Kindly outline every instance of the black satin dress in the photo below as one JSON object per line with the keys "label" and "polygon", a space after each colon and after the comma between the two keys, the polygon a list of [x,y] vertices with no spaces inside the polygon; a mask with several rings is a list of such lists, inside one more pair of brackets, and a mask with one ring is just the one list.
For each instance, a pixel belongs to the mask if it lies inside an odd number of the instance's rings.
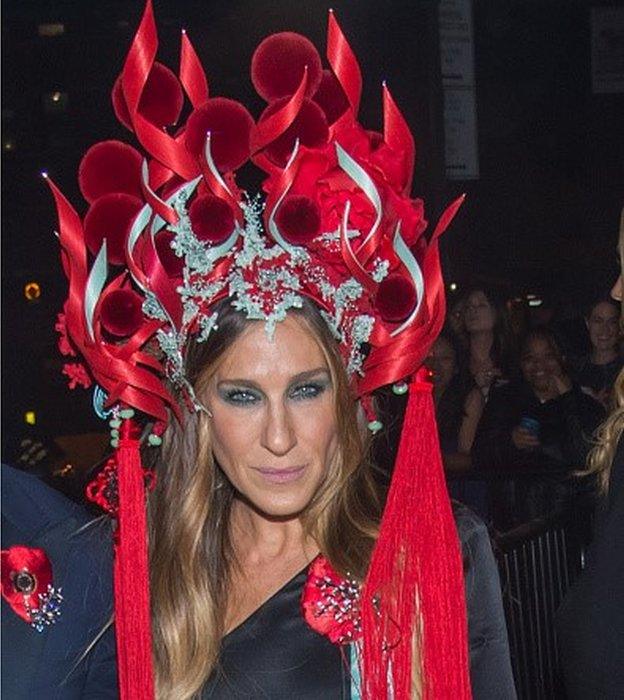
{"label": "black satin dress", "polygon": [[300,601],[307,574],[307,567],[287,583],[248,618],[224,638],[219,665],[202,692],[202,700],[265,700],[346,700],[350,699],[349,647],[335,645],[309,627],[302,615]]}

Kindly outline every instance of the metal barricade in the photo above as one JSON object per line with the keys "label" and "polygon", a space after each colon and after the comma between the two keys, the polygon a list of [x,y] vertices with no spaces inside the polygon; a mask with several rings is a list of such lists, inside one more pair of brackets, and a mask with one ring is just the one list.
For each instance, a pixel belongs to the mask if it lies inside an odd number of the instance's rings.
{"label": "metal barricade", "polygon": [[582,567],[591,526],[590,511],[583,508],[574,510],[555,518],[535,520],[495,538],[494,544],[497,551],[513,669],[519,698],[529,700],[549,700],[565,697],[558,672],[558,657],[554,623],[555,615],[570,585]]}

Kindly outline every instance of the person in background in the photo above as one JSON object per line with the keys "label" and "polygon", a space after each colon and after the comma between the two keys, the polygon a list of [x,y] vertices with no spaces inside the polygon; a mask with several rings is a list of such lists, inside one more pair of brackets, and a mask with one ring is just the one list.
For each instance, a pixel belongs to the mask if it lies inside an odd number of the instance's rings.
{"label": "person in background", "polygon": [[529,483],[526,495],[526,513],[515,513],[519,517],[531,518],[556,509],[569,495],[569,490],[561,481],[561,472],[578,469],[584,464],[591,445],[590,437],[602,418],[602,406],[572,382],[563,356],[552,332],[543,328],[530,330],[521,345],[520,365],[522,377],[519,381],[493,389],[478,427],[472,453],[474,464],[481,468],[503,470],[528,469],[543,473],[560,472],[551,483]]}
{"label": "person in background", "polygon": [[580,359],[577,366],[576,377],[578,383],[594,397],[606,406],[608,402],[615,380],[622,367],[622,359],[619,349],[619,309],[613,300],[603,299],[592,304],[585,316],[585,321],[591,346],[589,353]]}
{"label": "person in background", "polygon": [[487,494],[485,486],[482,482],[465,479],[460,475],[473,467],[470,454],[475,435],[485,402],[483,395],[468,373],[460,364],[461,351],[452,335],[446,332],[438,337],[427,360],[427,365],[433,373],[436,418],[441,449],[451,497],[471,508],[487,521],[489,517],[487,505]]}
{"label": "person in background", "polygon": [[[624,685],[624,438],[624,369],[615,379],[613,409],[596,434],[596,444],[588,459],[588,472],[597,476],[600,498],[596,516],[595,535],[588,554],[588,566],[569,591],[559,611],[557,619],[557,632],[563,676],[569,700],[617,699],[622,697]],[[622,303],[622,275],[624,268],[624,209],[620,221],[619,249],[621,269],[620,275],[611,293],[613,298]],[[618,327],[624,329],[621,315]]]}
{"label": "person in background", "polygon": [[460,367],[461,352],[450,333],[444,333],[438,337],[427,360],[427,365],[433,372],[435,407],[440,443],[446,469],[454,471],[468,469],[471,465],[470,453],[479,421],[483,410],[484,402],[483,396],[467,372]]}
{"label": "person in background", "polygon": [[489,292],[483,289],[475,289],[466,296],[463,318],[468,340],[469,354],[467,363],[470,374],[486,399],[492,386],[509,378],[512,339],[504,306]]}

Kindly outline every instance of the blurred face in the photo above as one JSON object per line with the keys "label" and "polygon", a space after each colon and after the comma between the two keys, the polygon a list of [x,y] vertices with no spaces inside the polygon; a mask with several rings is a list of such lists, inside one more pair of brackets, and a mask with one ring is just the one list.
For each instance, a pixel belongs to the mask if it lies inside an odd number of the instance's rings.
{"label": "blurred face", "polygon": [[440,337],[436,341],[427,360],[427,365],[434,373],[433,379],[436,385],[442,388],[447,387],[455,373],[456,367],[456,359],[454,350],[451,344],[444,338]]}
{"label": "blurred face", "polygon": [[491,331],[494,327],[496,319],[495,311],[484,292],[480,291],[475,291],[470,294],[466,301],[464,313],[464,323],[468,333],[473,333],[485,331]]}
{"label": "blurred face", "polygon": [[591,343],[596,350],[611,350],[615,348],[617,344],[618,336],[619,315],[615,306],[607,302],[601,302],[594,307],[586,321]]}
{"label": "blurred face", "polygon": [[224,354],[203,398],[212,415],[211,421],[214,456],[229,480],[244,500],[265,516],[284,518],[297,516],[306,508],[325,479],[328,468],[338,449],[338,441],[334,402],[334,391],[328,364],[316,338],[301,319],[289,315],[285,321],[278,323],[272,340],[267,337],[264,323],[252,323]]}
{"label": "blurred face", "polygon": [[544,339],[538,338],[533,338],[527,344],[523,352],[520,363],[522,372],[525,379],[537,392],[545,392],[549,390],[552,384],[552,379],[553,375],[561,376],[563,370],[559,355],[549,342]]}

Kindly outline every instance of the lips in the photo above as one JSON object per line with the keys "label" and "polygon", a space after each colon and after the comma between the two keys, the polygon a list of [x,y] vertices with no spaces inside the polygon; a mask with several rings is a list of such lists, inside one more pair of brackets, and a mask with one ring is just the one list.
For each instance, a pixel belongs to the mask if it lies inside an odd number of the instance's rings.
{"label": "lips", "polygon": [[300,465],[298,466],[283,468],[261,467],[254,468],[265,480],[271,483],[288,483],[296,480],[302,476],[307,465]]}

